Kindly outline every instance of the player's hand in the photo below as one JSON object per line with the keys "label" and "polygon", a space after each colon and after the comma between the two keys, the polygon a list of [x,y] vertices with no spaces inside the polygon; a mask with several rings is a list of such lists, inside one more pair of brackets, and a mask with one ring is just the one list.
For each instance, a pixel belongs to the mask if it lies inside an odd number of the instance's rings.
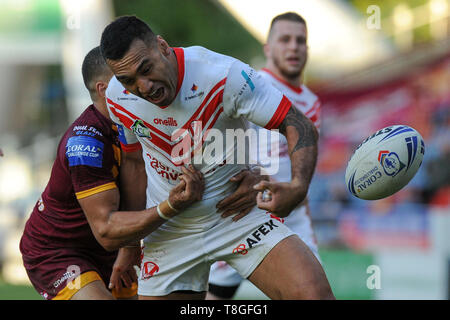
{"label": "player's hand", "polygon": [[268,177],[260,174],[259,170],[255,171],[246,169],[231,178],[230,181],[239,183],[239,185],[235,192],[222,200],[216,205],[217,209],[222,212],[221,216],[225,218],[230,216],[236,214],[232,219],[233,221],[237,221],[248,214],[256,204],[256,198],[258,191],[253,188],[253,186],[263,180],[268,180]]}
{"label": "player's hand", "polygon": [[108,288],[111,289],[116,288],[114,289],[119,290],[122,288],[130,288],[133,282],[137,283],[137,276],[135,268],[134,270],[134,265],[140,266],[140,260],[141,248],[138,246],[134,247],[128,247],[120,248],[115,262],[113,266],[110,282]]}
{"label": "player's hand", "polygon": [[[307,188],[305,189],[302,185],[295,183],[286,183],[262,181],[253,187],[255,190],[259,191],[257,197],[257,204],[260,209],[266,210],[275,215],[282,218],[288,216],[295,207],[304,200],[307,194]],[[263,193],[266,190],[268,198],[263,200]]]}
{"label": "player's hand", "polygon": [[186,208],[196,201],[202,200],[204,189],[205,184],[203,174],[192,165],[189,165],[186,169],[183,165],[181,168],[183,174],[179,176],[181,182],[171,190],[169,194],[169,201],[173,208],[178,210],[182,210]]}

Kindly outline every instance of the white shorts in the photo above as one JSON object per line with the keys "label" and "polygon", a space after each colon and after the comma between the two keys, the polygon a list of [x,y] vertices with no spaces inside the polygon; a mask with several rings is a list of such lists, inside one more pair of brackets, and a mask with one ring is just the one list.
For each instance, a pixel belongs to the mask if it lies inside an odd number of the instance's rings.
{"label": "white shorts", "polygon": [[[318,248],[311,222],[311,220],[307,212],[308,208],[307,206],[300,206],[292,211],[290,215],[286,218],[280,220],[284,220],[284,224],[290,228],[293,232],[299,236],[302,240],[310,249],[319,261],[320,262],[320,257],[318,252]],[[237,286],[241,283],[243,279],[236,270],[224,261],[218,261],[211,266],[209,281],[209,283],[220,286],[231,287]]]}
{"label": "white shorts", "polygon": [[232,222],[232,217],[218,219],[214,225],[206,229],[200,229],[192,225],[184,225],[176,220],[167,222],[160,228],[149,235],[144,242],[143,256],[138,285],[138,294],[145,296],[159,296],[166,295],[174,291],[185,290],[200,292],[208,290],[208,280],[211,265],[216,261],[225,261],[235,269],[241,277],[246,278],[250,275],[274,246],[287,237],[295,234],[288,227],[269,214],[255,207],[248,215],[236,222]]}

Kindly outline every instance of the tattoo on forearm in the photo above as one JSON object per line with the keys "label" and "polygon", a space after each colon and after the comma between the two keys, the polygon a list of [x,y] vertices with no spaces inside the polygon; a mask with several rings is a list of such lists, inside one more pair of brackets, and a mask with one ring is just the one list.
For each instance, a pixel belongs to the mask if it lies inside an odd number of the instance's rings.
{"label": "tattoo on forearm", "polygon": [[302,148],[311,146],[316,145],[318,136],[315,128],[312,122],[301,112],[294,107],[291,107],[282,123],[278,128],[281,133],[286,136],[287,132],[287,127],[290,126],[296,130],[298,135],[298,139],[294,147],[290,153],[291,156],[297,150]]}

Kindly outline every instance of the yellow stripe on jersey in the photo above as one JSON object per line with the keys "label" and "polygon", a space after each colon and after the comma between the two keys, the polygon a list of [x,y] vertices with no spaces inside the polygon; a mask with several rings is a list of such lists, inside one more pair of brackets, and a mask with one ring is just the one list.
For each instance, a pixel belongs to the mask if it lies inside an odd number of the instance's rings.
{"label": "yellow stripe on jersey", "polygon": [[98,193],[112,189],[117,188],[117,187],[115,182],[111,182],[100,186],[94,187],[94,188],[83,191],[77,192],[76,195],[77,199],[79,200]]}
{"label": "yellow stripe on jersey", "polygon": [[93,271],[89,271],[84,273],[83,273],[75,279],[68,283],[65,288],[60,291],[52,300],[70,300],[73,296],[76,293],[83,287],[91,282],[99,280],[102,281],[101,277],[97,272]]}

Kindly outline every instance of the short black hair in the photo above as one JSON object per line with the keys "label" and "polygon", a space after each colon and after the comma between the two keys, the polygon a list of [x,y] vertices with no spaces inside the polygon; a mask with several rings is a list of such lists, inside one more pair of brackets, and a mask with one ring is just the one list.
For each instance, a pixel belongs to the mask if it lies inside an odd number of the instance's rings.
{"label": "short black hair", "polygon": [[92,94],[95,93],[95,81],[104,76],[112,73],[102,55],[99,46],[97,46],[89,51],[87,55],[86,55],[82,64],[82,72],[83,80],[85,85],[92,97]]}
{"label": "short black hair", "polygon": [[102,54],[105,59],[117,60],[122,58],[128,50],[131,44],[135,39],[139,39],[150,45],[156,38],[156,36],[151,29],[146,23],[135,16],[121,16],[116,19],[107,26],[102,33],[100,45]]}
{"label": "short black hair", "polygon": [[294,12],[285,12],[287,13],[280,14],[274,17],[271,22],[270,26],[269,33],[271,32],[274,24],[278,21],[283,20],[295,22],[302,23],[306,26],[306,22],[304,18],[300,15]]}

